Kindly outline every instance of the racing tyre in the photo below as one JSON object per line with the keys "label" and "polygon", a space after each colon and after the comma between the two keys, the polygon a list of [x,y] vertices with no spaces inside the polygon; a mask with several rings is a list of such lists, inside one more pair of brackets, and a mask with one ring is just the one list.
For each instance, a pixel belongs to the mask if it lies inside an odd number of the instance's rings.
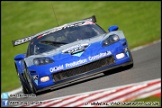
{"label": "racing tyre", "polygon": [[16,68],[16,63],[15,65],[16,71],[19,78],[20,83],[22,87],[22,92],[25,94],[29,94],[29,90],[27,89],[24,81],[23,74],[19,74],[18,71],[17,66]]}
{"label": "racing tyre", "polygon": [[25,66],[25,72],[24,72],[26,79],[26,80],[28,84],[28,88],[30,89],[30,93],[34,93],[36,96],[37,92],[36,94],[36,89],[32,82],[32,80]]}
{"label": "racing tyre", "polygon": [[22,84],[22,90],[24,94],[29,94],[29,93],[26,87]]}
{"label": "racing tyre", "polygon": [[27,89],[22,77],[22,75],[19,75],[20,82],[22,86],[22,92],[25,94],[29,94],[30,93],[28,89]]}
{"label": "racing tyre", "polygon": [[22,90],[24,94],[29,94],[28,91],[23,87],[25,86],[22,86]]}

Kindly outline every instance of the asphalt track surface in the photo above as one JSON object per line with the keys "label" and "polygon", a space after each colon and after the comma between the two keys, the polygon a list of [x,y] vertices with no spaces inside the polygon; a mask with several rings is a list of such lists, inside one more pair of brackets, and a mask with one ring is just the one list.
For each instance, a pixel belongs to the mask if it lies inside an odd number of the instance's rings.
{"label": "asphalt track surface", "polygon": [[123,70],[111,71],[109,75],[100,74],[91,79],[74,84],[69,86],[54,90],[50,91],[47,91],[38,95],[37,97],[23,98],[9,98],[9,101],[19,101],[17,100],[24,101],[41,101],[53,98],[56,98],[70,95],[87,92],[103,89],[108,88],[124,85],[134,83],[139,82],[161,78],[161,40],[159,43],[153,44],[149,46],[136,51],[132,51],[132,54],[134,62],[134,67],[128,70]]}

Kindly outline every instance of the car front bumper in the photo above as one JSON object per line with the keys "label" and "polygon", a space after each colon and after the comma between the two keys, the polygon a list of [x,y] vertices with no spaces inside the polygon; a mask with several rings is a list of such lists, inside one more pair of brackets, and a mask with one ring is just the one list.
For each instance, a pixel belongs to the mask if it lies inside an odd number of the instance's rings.
{"label": "car front bumper", "polygon": [[[112,70],[118,68],[127,66],[133,64],[133,61],[129,58],[128,57],[124,59],[117,62],[113,64],[101,67],[87,72],[85,72],[81,74],[74,76],[71,77],[63,80],[59,82],[54,84],[52,82],[51,85],[45,85],[48,87],[44,87],[44,85],[41,85],[45,88],[38,89],[37,92],[37,93],[40,92],[47,90],[51,90],[56,89],[67,86],[71,84],[72,84],[82,81],[89,79],[93,77],[97,74],[104,72],[111,72],[108,70]],[[124,62],[124,63],[122,62],[123,60]]]}

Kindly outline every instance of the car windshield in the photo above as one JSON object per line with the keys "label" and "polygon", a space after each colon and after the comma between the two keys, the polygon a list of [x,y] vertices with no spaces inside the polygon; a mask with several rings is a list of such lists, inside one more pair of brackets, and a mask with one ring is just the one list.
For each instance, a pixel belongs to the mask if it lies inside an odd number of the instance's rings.
{"label": "car windshield", "polygon": [[101,27],[94,23],[92,24],[87,24],[79,26],[74,25],[76,26],[67,27],[57,31],[48,33],[44,35],[41,35],[31,40],[31,41],[28,48],[27,55],[28,56],[35,55],[46,52],[52,50],[53,50],[63,45],[74,42],[80,40],[82,40],[92,38],[99,35],[104,34],[105,32]]}

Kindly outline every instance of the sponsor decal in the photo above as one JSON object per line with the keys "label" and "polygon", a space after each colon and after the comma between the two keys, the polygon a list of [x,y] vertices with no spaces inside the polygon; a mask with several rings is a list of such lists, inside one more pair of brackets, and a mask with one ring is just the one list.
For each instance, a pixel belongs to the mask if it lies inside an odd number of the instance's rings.
{"label": "sponsor decal", "polygon": [[129,58],[129,52],[126,52],[126,53]]}
{"label": "sponsor decal", "polygon": [[125,51],[128,57],[129,57],[129,55],[128,48],[125,48]]}
{"label": "sponsor decal", "polygon": [[82,60],[75,61],[71,63],[66,63],[65,66],[67,68],[74,67],[85,63],[89,60],[85,59],[80,59]]}
{"label": "sponsor decal", "polygon": [[[83,51],[90,45],[86,43],[87,44],[80,44],[69,48],[62,51],[62,53],[75,54],[75,53]],[[74,55],[74,56],[75,56],[76,55]]]}
{"label": "sponsor decal", "polygon": [[38,80],[34,80],[34,81],[36,84],[37,86],[38,84]]}
{"label": "sponsor decal", "polygon": [[72,55],[75,56],[80,57],[83,53],[84,52],[80,52]]}
{"label": "sponsor decal", "polygon": [[72,24],[70,25],[66,24],[59,27],[57,27],[50,31],[44,34],[45,35],[58,31],[64,29],[75,26],[83,26],[83,23],[85,22],[80,22],[78,23]]}
{"label": "sponsor decal", "polygon": [[14,46],[27,42],[36,37],[38,36],[36,35],[32,35],[34,36],[31,36],[17,40],[13,42],[14,44]]}
{"label": "sponsor decal", "polygon": [[34,80],[38,80],[38,75],[34,75],[33,78]]}
{"label": "sponsor decal", "polygon": [[96,23],[93,22],[86,22],[82,25],[94,24]]}
{"label": "sponsor decal", "polygon": [[37,39],[44,37],[43,36],[43,34],[42,34],[38,36]]}
{"label": "sponsor decal", "polygon": [[81,59],[76,61],[70,62],[72,63],[67,63],[63,65],[56,66],[49,69],[50,72],[54,72],[66,69],[66,68],[70,68],[78,66],[84,64],[97,60],[110,55],[112,54],[111,51],[105,51],[107,52],[97,54],[97,55],[87,57],[89,58]]}
{"label": "sponsor decal", "polygon": [[64,68],[64,66],[62,65],[58,65],[60,66],[57,66],[50,68],[50,72],[55,72],[61,70],[65,69]]}
{"label": "sponsor decal", "polygon": [[38,75],[34,75],[33,78],[33,79],[37,86],[38,84]]}
{"label": "sponsor decal", "polygon": [[89,24],[94,24],[94,23],[90,21],[92,21],[91,17],[90,19],[86,19],[91,22],[81,22],[69,25],[67,24],[51,29],[53,30],[48,31],[43,34],[42,35],[42,36],[36,34],[36,35],[31,36],[20,39],[13,41],[13,45],[15,46],[29,41],[35,37],[39,36],[38,37],[37,39],[42,37],[43,36],[57,31],[71,27],[76,26],[81,26]]}
{"label": "sponsor decal", "polygon": [[88,58],[91,62],[92,61],[99,59],[103,57],[105,57],[112,54],[110,51],[106,51],[106,52],[98,54],[98,55],[93,56],[89,56]]}

